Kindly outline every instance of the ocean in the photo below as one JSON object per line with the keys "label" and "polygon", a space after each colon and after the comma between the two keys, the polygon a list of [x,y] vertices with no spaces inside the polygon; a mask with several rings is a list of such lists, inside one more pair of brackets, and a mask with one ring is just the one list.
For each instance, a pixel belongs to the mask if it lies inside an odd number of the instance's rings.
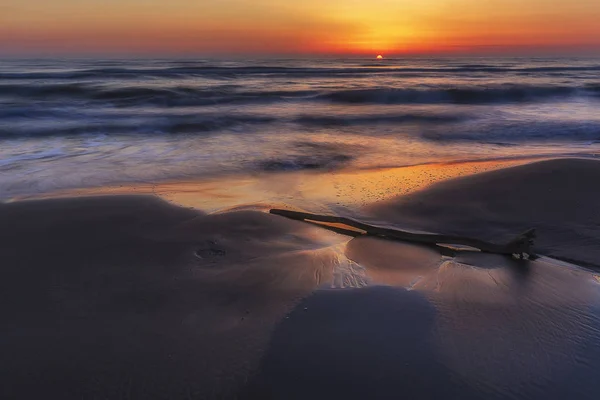
{"label": "ocean", "polygon": [[305,170],[328,171],[413,165],[427,163],[512,158],[551,155],[596,155],[600,149],[600,59],[486,58],[407,59],[360,59],[211,60],[195,59],[76,60],[70,59],[0,60],[0,198],[35,194],[61,189],[98,186],[111,184],[225,176]]}

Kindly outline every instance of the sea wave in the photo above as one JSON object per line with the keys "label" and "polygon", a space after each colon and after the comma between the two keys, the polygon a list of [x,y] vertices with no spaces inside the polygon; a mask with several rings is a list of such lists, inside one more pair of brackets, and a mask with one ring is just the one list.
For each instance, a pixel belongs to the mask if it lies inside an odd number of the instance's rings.
{"label": "sea wave", "polygon": [[566,98],[578,95],[588,95],[586,87],[560,86],[506,85],[497,86],[485,87],[481,86],[473,87],[421,88],[387,88],[355,89],[334,91],[318,95],[319,99],[336,103],[351,104],[441,104],[445,103],[466,104],[477,104],[538,101],[542,100]]}
{"label": "sea wave", "polygon": [[352,115],[302,115],[294,119],[294,122],[303,125],[318,127],[333,127],[362,125],[381,124],[425,123],[430,123],[439,124],[461,122],[471,117],[467,115],[454,115],[439,113],[423,113],[419,114],[413,113],[395,113],[393,114]]}
{"label": "sea wave", "polygon": [[169,77],[173,78],[195,76],[218,77],[230,77],[258,75],[312,76],[316,77],[382,74],[400,75],[405,74],[420,74],[443,73],[451,74],[472,73],[486,73],[490,74],[499,73],[551,73],[574,72],[593,72],[600,71],[600,64],[584,65],[513,66],[499,66],[480,64],[449,66],[398,66],[398,61],[391,64],[382,63],[375,65],[361,65],[346,67],[298,67],[265,65],[243,66],[225,66],[188,63],[180,66],[174,66],[143,68],[108,67],[49,71],[0,72],[0,79],[6,80],[17,79],[82,79],[103,78],[136,79],[142,77]]}
{"label": "sea wave", "polygon": [[129,112],[118,114],[108,112],[104,114],[97,112],[92,115],[87,115],[83,112],[77,113],[72,110],[34,108],[0,109],[0,117],[5,121],[0,126],[0,138],[68,136],[96,134],[111,135],[168,134],[205,134],[227,130],[241,132],[251,131],[252,127],[259,126],[281,127],[314,128],[360,127],[367,125],[386,125],[397,126],[403,124],[448,124],[466,121],[473,115],[429,112],[415,113],[388,113],[340,115],[332,114],[303,114],[296,116],[277,116],[268,114],[236,113],[187,113],[183,114],[163,112],[159,113],[151,113]]}
{"label": "sea wave", "polygon": [[0,85],[0,98],[8,98],[26,100],[71,100],[105,102],[109,102],[117,106],[137,106],[141,105],[174,106],[197,106],[227,104],[266,103],[291,99],[311,98],[318,95],[319,91],[309,90],[241,90],[235,85],[226,85],[208,88],[181,85],[168,87],[122,86],[118,87],[83,83],[24,83],[20,84],[8,84]]}
{"label": "sea wave", "polygon": [[321,156],[309,155],[299,155],[287,157],[282,157],[264,160],[260,161],[255,164],[255,167],[262,171],[277,172],[307,170],[331,170],[340,168],[352,161],[355,157],[345,154],[337,154],[335,155],[325,155]]}
{"label": "sea wave", "polygon": [[445,143],[458,142],[473,142],[507,146],[533,142],[540,144],[554,142],[579,142],[596,143],[600,142],[600,121],[541,121],[515,121],[509,122],[503,121],[485,122],[461,125],[459,129],[422,129],[420,136],[426,140]]}
{"label": "sea wave", "polygon": [[238,115],[218,115],[192,116],[150,117],[144,118],[139,116],[127,118],[127,116],[118,118],[90,119],[83,118],[68,121],[58,120],[22,123],[18,122],[14,124],[7,123],[0,125],[0,138],[46,137],[61,136],[96,135],[122,135],[185,134],[206,134],[221,131],[225,129],[232,129],[272,123],[276,121],[274,117],[263,115],[252,115],[240,114]]}
{"label": "sea wave", "polygon": [[70,100],[109,103],[119,107],[130,107],[150,105],[166,107],[189,106],[206,106],[226,104],[265,104],[284,101],[321,101],[344,104],[480,104],[542,101],[556,99],[567,99],[575,96],[597,98],[600,93],[600,83],[589,83],[582,85],[514,85],[510,84],[485,86],[479,85],[381,87],[328,90],[318,89],[268,89],[246,88],[235,85],[226,85],[210,87],[178,85],[157,87],[136,85],[111,86],[82,83],[23,83],[0,85],[0,99],[11,99],[15,101],[40,100],[46,101],[57,100]]}
{"label": "sea wave", "polygon": [[266,158],[254,163],[250,168],[271,172],[278,172],[304,170],[332,170],[344,167],[356,159],[358,155],[365,151],[365,148],[361,146],[327,142],[318,142],[298,141],[291,144],[286,154],[273,158]]}

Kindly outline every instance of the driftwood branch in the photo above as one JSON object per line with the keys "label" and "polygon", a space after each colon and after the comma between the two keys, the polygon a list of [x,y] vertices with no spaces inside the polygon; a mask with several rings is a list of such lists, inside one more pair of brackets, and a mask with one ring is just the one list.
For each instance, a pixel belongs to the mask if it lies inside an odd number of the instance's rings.
{"label": "driftwood branch", "polygon": [[[370,236],[393,240],[405,241],[431,245],[437,245],[441,244],[466,246],[478,249],[482,252],[523,257],[527,254],[530,258],[534,256],[533,249],[534,239],[536,235],[535,229],[530,229],[523,233],[517,236],[512,240],[505,244],[498,244],[485,241],[479,239],[460,236],[435,234],[415,233],[399,230],[379,227],[363,223],[349,218],[314,214],[278,209],[271,209],[269,213],[296,220],[310,222],[321,222],[335,224],[342,224],[365,232],[364,234]],[[356,236],[356,232],[352,232],[351,235]]]}

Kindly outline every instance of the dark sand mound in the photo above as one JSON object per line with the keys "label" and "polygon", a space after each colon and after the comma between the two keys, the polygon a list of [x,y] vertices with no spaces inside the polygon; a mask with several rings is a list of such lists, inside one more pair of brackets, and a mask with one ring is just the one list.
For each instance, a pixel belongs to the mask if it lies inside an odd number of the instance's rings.
{"label": "dark sand mound", "polygon": [[[308,398],[329,399],[399,398],[424,399],[450,398],[465,399],[595,399],[600,388],[595,367],[600,361],[600,311],[598,304],[600,289],[588,273],[565,265],[556,265],[543,259],[520,266],[502,256],[485,256],[485,268],[452,260],[443,261],[434,272],[427,267],[408,291],[402,288],[380,286],[339,291],[320,290],[305,300],[278,326],[261,364],[260,373],[250,384],[248,398],[304,399]],[[380,280],[382,269],[391,277],[395,268],[401,280],[408,275],[404,268],[418,257],[428,258],[427,250],[403,248],[410,254],[406,260],[400,255],[392,261],[371,257],[367,270],[376,269],[375,277]],[[391,250],[397,243],[384,242]],[[389,284],[396,284],[399,280],[392,277]]]}
{"label": "dark sand mound", "polygon": [[381,220],[410,228],[441,233],[470,235],[493,241],[507,240],[513,235],[532,227],[538,228],[538,251],[543,254],[593,265],[600,266],[600,166],[600,161],[581,159],[560,159],[534,163],[452,180],[434,186],[423,191],[370,207],[370,211]]}
{"label": "dark sand mound", "polygon": [[308,398],[331,399],[397,398],[426,399],[449,398],[470,399],[595,399],[600,388],[596,366],[600,361],[600,282],[590,272],[543,257],[535,261],[515,260],[507,257],[474,252],[460,253],[455,257],[443,257],[432,248],[371,238],[355,238],[348,244],[347,255],[362,266],[373,285],[363,289],[319,290],[301,303],[276,329],[257,376],[248,388],[248,398],[304,399]]}
{"label": "dark sand mound", "polygon": [[324,280],[330,280],[335,255],[324,248],[331,236],[321,236],[322,230],[259,212],[239,212],[211,215],[176,207],[151,197],[118,196],[110,197],[32,201],[0,205],[0,316],[3,322],[0,337],[2,399],[58,398],[62,399],[173,398],[202,398],[234,395],[254,371],[275,323],[285,315],[298,300],[311,292]]}

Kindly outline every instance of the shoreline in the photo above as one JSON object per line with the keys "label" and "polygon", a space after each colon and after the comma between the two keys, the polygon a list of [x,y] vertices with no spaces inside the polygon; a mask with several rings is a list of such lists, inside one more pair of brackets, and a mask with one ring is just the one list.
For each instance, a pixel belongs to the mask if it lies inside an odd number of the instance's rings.
{"label": "shoreline", "polygon": [[[409,194],[423,189],[436,183],[455,178],[547,159],[547,157],[524,158],[475,161],[454,161],[394,167],[387,167],[368,169],[344,169],[328,171],[291,171],[204,178],[166,180],[153,183],[129,183],[59,190],[29,195],[17,196],[7,199],[6,203],[29,200],[60,198],[72,198],[103,195],[124,195],[135,194],[156,196],[176,205],[195,208],[210,212],[223,211],[240,207],[256,205],[257,209],[265,209],[270,204],[283,204],[287,200],[291,200],[294,206],[316,206],[316,210],[326,207],[341,208],[359,208],[372,202],[385,200],[401,194]],[[299,202],[294,197],[304,200]],[[288,192],[293,191],[293,196]]]}
{"label": "shoreline", "polygon": [[[594,160],[598,158],[596,154],[583,153],[570,155],[545,155],[476,160],[455,160],[394,167],[381,167],[361,169],[346,168],[331,170],[309,170],[240,174],[223,176],[160,180],[152,183],[136,182],[127,182],[88,187],[70,188],[13,196],[0,201],[4,203],[28,200],[106,195],[118,195],[135,194],[156,196],[177,205],[195,208],[210,212],[225,211],[230,208],[257,205],[257,209],[266,209],[269,203],[280,205],[286,203],[280,199],[294,200],[295,195],[309,201],[292,204],[301,207],[314,201],[312,211],[326,211],[325,203],[334,210],[345,209],[356,209],[374,202],[384,201],[395,196],[413,193],[440,182],[464,176],[541,161],[577,158]],[[289,189],[294,191],[294,196],[289,196]]]}

